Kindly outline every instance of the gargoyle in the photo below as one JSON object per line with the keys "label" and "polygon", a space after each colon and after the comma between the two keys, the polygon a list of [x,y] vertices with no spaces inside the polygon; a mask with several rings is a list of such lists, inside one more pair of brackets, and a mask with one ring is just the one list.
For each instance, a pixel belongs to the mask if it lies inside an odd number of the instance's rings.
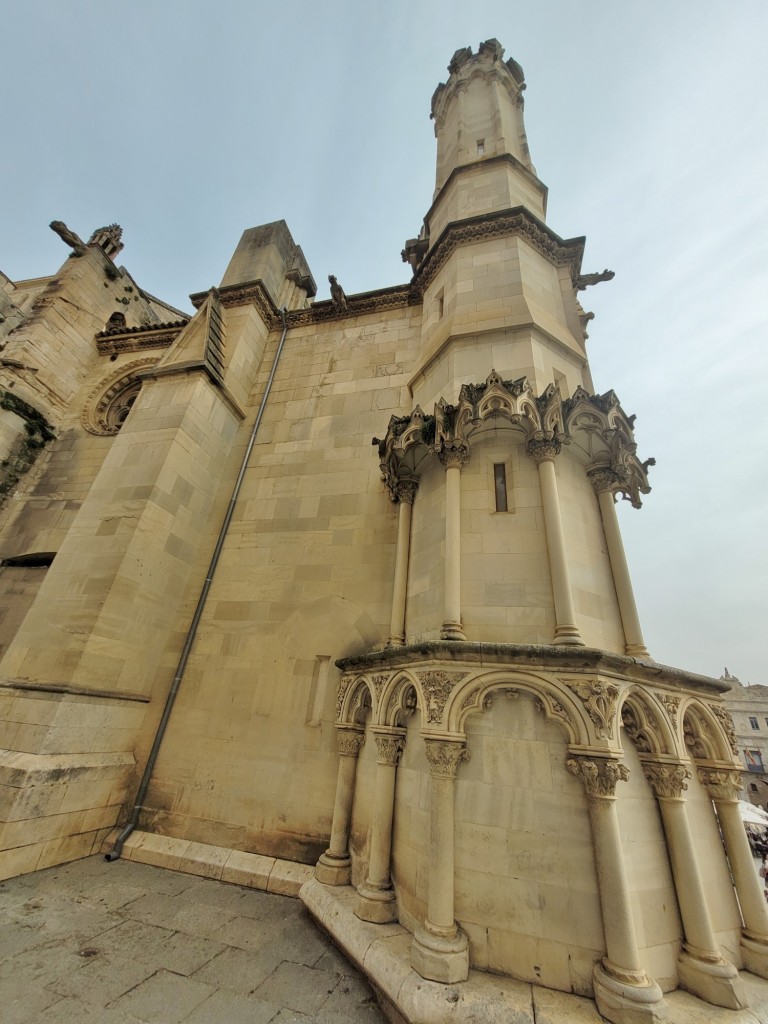
{"label": "gargoyle", "polygon": [[50,223],[50,227],[73,251],[71,255],[74,257],[81,257],[87,252],[87,246],[78,235],[70,230],[64,222],[55,220]]}
{"label": "gargoyle", "polygon": [[343,289],[334,275],[329,275],[328,279],[330,283],[331,301],[334,308],[338,311],[346,311],[347,307],[347,300]]}
{"label": "gargoyle", "polygon": [[576,280],[576,287],[577,291],[583,291],[589,286],[613,279],[615,272],[605,269],[602,273],[583,274],[578,276]]}

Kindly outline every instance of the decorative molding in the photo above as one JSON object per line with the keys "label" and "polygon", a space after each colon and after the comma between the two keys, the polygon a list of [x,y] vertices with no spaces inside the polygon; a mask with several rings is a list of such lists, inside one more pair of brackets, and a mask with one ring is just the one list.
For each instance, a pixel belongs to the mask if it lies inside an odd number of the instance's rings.
{"label": "decorative molding", "polygon": [[131,328],[118,327],[104,330],[96,335],[97,349],[100,355],[116,356],[121,353],[157,348],[168,348],[178,337],[189,321],[185,319],[167,323],[144,325]]}
{"label": "decorative molding", "polygon": [[441,723],[445,706],[453,690],[458,683],[467,674],[463,672],[450,672],[440,670],[417,673],[425,697],[426,715],[427,723]]}
{"label": "decorative molding", "polygon": [[398,766],[405,744],[405,737],[400,735],[382,734],[374,731],[374,737],[377,749],[377,762],[389,766]]}
{"label": "decorative molding", "polygon": [[431,775],[440,778],[456,779],[459,764],[464,760],[469,760],[469,753],[463,741],[438,740],[426,739],[426,754],[430,769]]}
{"label": "decorative molding", "polygon": [[584,704],[586,711],[594,725],[597,737],[612,739],[614,734],[614,722],[615,712],[619,691],[617,687],[611,684],[604,684],[596,680],[586,682],[563,679],[562,681]]}
{"label": "decorative molding", "polygon": [[337,740],[340,755],[344,756],[357,757],[361,748],[365,741],[365,734],[362,730],[346,728],[338,728],[337,733]]}
{"label": "decorative molding", "polygon": [[641,753],[649,753],[653,752],[653,746],[646,731],[642,727],[638,720],[636,710],[628,703],[624,703],[621,714],[623,727],[637,749]]}
{"label": "decorative molding", "polygon": [[736,737],[734,721],[731,715],[726,708],[720,705],[709,704],[708,706],[720,723],[727,737],[731,752],[737,757],[739,753]]}
{"label": "decorative molding", "polygon": [[568,759],[566,763],[567,770],[572,774],[581,779],[589,796],[596,797],[614,797],[617,781],[626,781],[629,777],[629,768],[618,760],[600,759],[588,759],[579,757]]}
{"label": "decorative molding", "polygon": [[682,764],[664,764],[648,762],[642,762],[643,773],[647,781],[652,788],[657,798],[681,798],[683,792],[688,788],[686,780],[692,778],[690,769]]}
{"label": "decorative molding", "polygon": [[698,776],[701,783],[707,790],[712,799],[726,801],[738,801],[742,787],[742,771],[738,769],[720,769],[698,768]]}
{"label": "decorative molding", "polygon": [[341,721],[345,696],[351,684],[352,680],[352,676],[342,676],[338,686],[336,705],[336,720],[337,722]]}
{"label": "decorative molding", "polygon": [[461,469],[468,463],[470,456],[469,446],[466,442],[458,441],[441,442],[440,446],[435,446],[434,451],[444,469],[447,470],[453,468]]}
{"label": "decorative molding", "polygon": [[572,439],[563,433],[556,433],[552,431],[536,431],[534,435],[527,440],[526,447],[526,452],[538,465],[544,461],[553,461],[560,454],[563,444],[570,444]]}
{"label": "decorative molding", "polygon": [[101,381],[90,393],[81,412],[81,422],[84,429],[93,434],[103,436],[117,435],[125,417],[141,388],[141,381],[138,375],[143,371],[152,368],[159,360],[155,357],[136,361],[123,365]]}
{"label": "decorative molding", "polygon": [[397,481],[395,488],[396,497],[399,503],[413,505],[418,488],[418,481],[411,479]]}

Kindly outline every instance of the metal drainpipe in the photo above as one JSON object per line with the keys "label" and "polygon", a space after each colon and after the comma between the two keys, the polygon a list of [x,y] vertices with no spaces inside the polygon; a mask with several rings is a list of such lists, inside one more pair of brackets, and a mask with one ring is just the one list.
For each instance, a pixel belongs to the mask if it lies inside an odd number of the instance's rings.
{"label": "metal drainpipe", "polygon": [[120,858],[124,843],[135,829],[178,691],[180,687],[228,530],[272,385],[287,333],[288,327],[285,306],[279,310],[282,326],[282,332],[270,373],[242,461],[206,576],[197,603],[191,624],[187,633],[176,671],[154,739],[129,820],[116,839],[113,849],[105,855],[105,859],[111,862]]}

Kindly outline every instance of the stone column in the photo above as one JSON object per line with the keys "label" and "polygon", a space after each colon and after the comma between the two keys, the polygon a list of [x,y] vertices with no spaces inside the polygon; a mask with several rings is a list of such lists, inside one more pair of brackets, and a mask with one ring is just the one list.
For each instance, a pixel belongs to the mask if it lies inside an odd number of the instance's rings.
{"label": "stone column", "polygon": [[644,971],[638,950],[615,803],[615,789],[617,781],[628,779],[629,771],[626,766],[612,759],[578,757],[567,760],[568,771],[582,779],[586,789],[598,880],[607,956],[595,965],[593,976],[595,998],[599,1012],[614,1024],[639,1024],[665,1019],[666,1008],[660,987]]}
{"label": "stone column", "polygon": [[351,861],[348,848],[348,841],[359,751],[366,739],[362,728],[337,725],[337,736],[340,756],[331,833],[329,848],[320,857],[315,869],[315,876],[320,882],[330,885],[349,885],[351,876]]}
{"label": "stone column", "polygon": [[405,621],[410,542],[412,507],[418,485],[416,480],[404,480],[397,483],[396,492],[399,502],[397,543],[390,634],[388,646],[402,646],[405,642]]}
{"label": "stone column", "polygon": [[430,863],[428,883],[428,911],[424,925],[416,929],[411,949],[411,965],[423,978],[444,983],[456,983],[467,979],[469,968],[468,938],[457,925],[454,916],[454,795],[456,773],[460,762],[469,756],[463,739],[432,739],[426,738],[426,752],[431,774]]}
{"label": "stone column", "polygon": [[457,164],[461,161],[462,156],[466,155],[467,150],[466,144],[465,105],[465,89],[461,86],[457,91]]}
{"label": "stone column", "polygon": [[538,465],[550,568],[552,582],[556,624],[553,644],[565,644],[584,645],[576,624],[557,486],[554,465],[554,460],[561,449],[561,442],[555,439],[549,440],[530,439],[527,446],[528,453]]}
{"label": "stone column", "polygon": [[499,89],[499,83],[497,77],[491,78],[491,86],[493,97],[493,110],[495,141],[496,145],[495,154],[506,153],[506,140],[504,136],[504,132],[502,110],[502,106]]}
{"label": "stone column", "polygon": [[446,472],[446,480],[445,525],[446,529],[445,548],[444,619],[440,635],[441,639],[456,640],[466,640],[461,621],[461,469],[469,459],[469,448],[463,441],[445,445],[439,453],[439,458]]}
{"label": "stone column", "polygon": [[625,636],[625,653],[630,656],[644,658],[650,657],[644,642],[615,507],[615,488],[618,481],[617,475],[611,468],[595,468],[588,472],[588,476],[597,494],[620,613]]}
{"label": "stone column", "polygon": [[391,884],[390,863],[394,807],[396,772],[405,741],[404,729],[378,727],[372,729],[377,748],[377,764],[373,816],[372,820],[368,871],[366,880],[359,886],[357,904],[354,912],[360,919],[376,923],[387,923],[397,920],[396,896]]}
{"label": "stone column", "polygon": [[643,772],[659,803],[667,848],[683,925],[685,941],[678,959],[678,973],[681,986],[707,1002],[732,1009],[739,1009],[748,1005],[736,967],[721,956],[712,926],[682,791],[687,789],[686,779],[692,776],[686,765],[643,762]]}
{"label": "stone column", "polygon": [[698,776],[714,802],[744,924],[740,945],[747,970],[764,978],[768,978],[768,909],[741,818],[738,805],[742,774],[740,769],[720,769],[698,768]]}

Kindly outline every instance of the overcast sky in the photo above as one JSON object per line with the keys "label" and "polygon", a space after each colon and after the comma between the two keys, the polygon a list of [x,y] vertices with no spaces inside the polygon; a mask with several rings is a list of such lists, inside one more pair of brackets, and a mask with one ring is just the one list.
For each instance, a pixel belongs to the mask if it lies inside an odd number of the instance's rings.
{"label": "overcast sky", "polygon": [[725,666],[744,681],[768,683],[766,578],[768,311],[768,4],[763,0],[504,0],[333,0],[279,4],[257,0],[25,0],[0,0],[2,118],[0,268],[14,280],[54,273],[67,253],[47,223],[60,218],[85,238],[96,227],[116,220],[125,229],[122,261],[145,289],[188,311],[188,294],[218,283],[243,229],[284,217],[307,258],[324,299],[328,272],[336,274],[348,294],[405,282],[410,274],[399,253],[406,238],[416,235],[433,196],[435,148],[429,101],[455,49],[495,36],[526,73],[526,124],[533,161],[550,193],[548,223],[562,238],[586,234],[585,272],[613,268],[616,278],[585,293],[585,305],[596,313],[588,343],[595,388],[616,391],[627,413],[635,413],[639,458],[656,457],[651,492],[638,512],[623,503],[619,513],[647,644],[656,660],[717,677]]}

